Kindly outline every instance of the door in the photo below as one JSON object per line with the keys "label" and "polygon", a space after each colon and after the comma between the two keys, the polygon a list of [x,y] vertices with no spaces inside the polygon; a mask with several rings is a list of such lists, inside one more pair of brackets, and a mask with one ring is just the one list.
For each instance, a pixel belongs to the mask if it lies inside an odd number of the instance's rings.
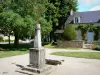
{"label": "door", "polygon": [[88,32],[87,35],[87,39],[88,41],[86,42],[90,43],[93,39],[94,41],[94,33],[92,32]]}

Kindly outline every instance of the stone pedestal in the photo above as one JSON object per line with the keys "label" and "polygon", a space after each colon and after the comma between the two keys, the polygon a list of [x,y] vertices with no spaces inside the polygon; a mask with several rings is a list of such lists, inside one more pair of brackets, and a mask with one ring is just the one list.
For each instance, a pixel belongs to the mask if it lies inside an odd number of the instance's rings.
{"label": "stone pedestal", "polygon": [[42,49],[36,48],[30,48],[30,65],[34,68],[40,69],[44,67],[45,67],[45,51],[42,47]]}
{"label": "stone pedestal", "polygon": [[[41,48],[41,49],[40,48],[30,48],[30,54],[29,54],[30,57],[29,58],[30,58],[30,64],[22,68],[22,71],[19,72],[22,72],[23,71],[23,73],[28,73],[28,72],[31,72],[32,74],[33,75],[33,73],[36,73],[36,74],[43,74],[43,75],[50,73],[52,71],[52,66],[51,65],[46,65],[46,61],[45,61],[45,49],[44,48]],[[24,71],[25,71],[25,72]],[[26,72],[27,71],[27,72]]]}

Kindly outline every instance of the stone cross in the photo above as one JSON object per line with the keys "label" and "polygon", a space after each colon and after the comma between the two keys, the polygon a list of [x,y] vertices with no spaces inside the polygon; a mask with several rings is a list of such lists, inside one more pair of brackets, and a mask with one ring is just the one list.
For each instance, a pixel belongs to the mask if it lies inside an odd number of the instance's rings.
{"label": "stone cross", "polygon": [[[46,65],[46,61],[45,61],[45,49],[41,47],[41,31],[40,31],[40,24],[38,24],[36,25],[35,39],[34,39],[34,48],[30,48],[30,54],[29,54],[30,59],[29,60],[30,60],[30,64],[28,65],[29,67],[27,67],[25,69],[32,72],[36,72],[36,73],[43,73],[43,75],[45,75],[50,74],[44,71],[46,71],[48,70],[51,69],[51,66],[48,66]],[[44,73],[47,73],[47,74],[44,74]],[[32,75],[34,75],[32,74]],[[49,71],[48,71],[49,72]],[[36,74],[37,75],[37,74]],[[40,74],[39,74],[40,75]],[[41,74],[42,75],[42,74]]]}
{"label": "stone cross", "polygon": [[40,28],[41,30],[40,25],[41,24],[37,24],[36,27],[35,37],[34,44],[34,48],[39,48],[40,50],[41,46],[41,33]]}
{"label": "stone cross", "polygon": [[44,48],[41,47],[41,37],[40,24],[37,24],[36,27],[35,35],[34,44],[34,48],[30,48],[30,64],[31,64],[33,68],[39,69],[44,67],[45,65],[45,52]]}

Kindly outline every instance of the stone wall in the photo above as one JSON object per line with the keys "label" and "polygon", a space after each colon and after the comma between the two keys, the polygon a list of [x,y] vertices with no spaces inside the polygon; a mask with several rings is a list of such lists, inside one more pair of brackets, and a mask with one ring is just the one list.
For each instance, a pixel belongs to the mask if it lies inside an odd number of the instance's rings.
{"label": "stone wall", "polygon": [[76,48],[83,48],[83,43],[85,42],[77,40],[69,41],[64,41],[58,40],[57,43],[58,47],[65,48],[69,47]]}
{"label": "stone wall", "polygon": [[91,42],[91,44],[96,45],[100,45],[100,41],[95,41]]}
{"label": "stone wall", "polygon": [[99,45],[100,47],[100,41],[92,41],[90,45],[90,49],[94,49],[95,45]]}

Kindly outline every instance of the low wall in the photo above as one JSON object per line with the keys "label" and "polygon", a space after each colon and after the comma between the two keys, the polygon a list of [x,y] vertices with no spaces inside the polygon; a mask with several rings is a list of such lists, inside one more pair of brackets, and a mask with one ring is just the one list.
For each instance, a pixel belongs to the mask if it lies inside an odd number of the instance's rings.
{"label": "low wall", "polygon": [[95,41],[91,42],[91,44],[96,45],[100,45],[100,41]]}
{"label": "low wall", "polygon": [[69,47],[76,48],[83,48],[83,43],[85,42],[77,40],[69,41],[64,41],[58,40],[57,43],[58,47],[65,48]]}
{"label": "low wall", "polygon": [[99,45],[100,47],[100,41],[92,41],[90,45],[90,49],[94,49],[95,45]]}

